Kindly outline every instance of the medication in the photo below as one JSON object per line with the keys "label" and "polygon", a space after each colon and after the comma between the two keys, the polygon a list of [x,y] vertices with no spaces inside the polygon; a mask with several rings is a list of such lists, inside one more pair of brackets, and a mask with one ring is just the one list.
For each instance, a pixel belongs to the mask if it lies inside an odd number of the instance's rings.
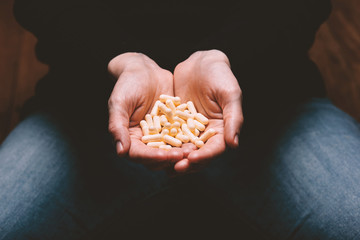
{"label": "medication", "polygon": [[190,131],[194,133],[195,129],[195,125],[194,120],[193,118],[188,118],[187,121],[187,125],[190,130]]}
{"label": "medication", "polygon": [[187,103],[187,107],[191,114],[194,115],[197,113],[196,109],[192,101],[188,101]]}
{"label": "medication", "polygon": [[142,140],[144,143],[153,142],[158,142],[162,141],[163,138],[161,134],[152,134],[154,135],[150,135],[144,136],[143,135]]}
{"label": "medication", "polygon": [[211,128],[209,129],[202,134],[199,139],[205,143],[208,139],[216,134],[216,131],[213,129]]}
{"label": "medication", "polygon": [[153,122],[152,117],[150,114],[146,114],[145,117],[145,119],[149,128],[149,129],[153,126]]}
{"label": "medication", "polygon": [[163,142],[151,142],[147,143],[147,146],[155,148],[161,147],[159,146],[164,145],[166,144]]}
{"label": "medication", "polygon": [[166,106],[171,109],[174,114],[176,110],[176,108],[174,102],[172,100],[168,99],[167,101],[166,99]]}
{"label": "medication", "polygon": [[183,111],[186,110],[188,106],[187,105],[186,103],[182,103],[184,104],[180,104],[180,105],[176,107],[176,111],[177,110]]}
{"label": "medication", "polygon": [[209,121],[203,114],[198,113],[193,102],[191,101],[181,104],[181,98],[162,94],[156,102],[151,110],[150,114],[146,114],[143,120],[140,121],[140,125],[143,135],[141,139],[146,145],[153,148],[157,148],[165,150],[169,150],[175,147],[181,147],[183,143],[192,142],[197,148],[201,148],[209,138],[216,134],[215,129],[209,129],[202,134],[201,134],[205,129]]}
{"label": "medication", "polygon": [[172,149],[171,145],[161,145],[160,144],[159,149],[168,150]]}
{"label": "medication", "polygon": [[149,128],[147,122],[145,120],[141,120],[140,122],[140,126],[142,130],[144,136],[151,134],[149,132]]}
{"label": "medication", "polygon": [[153,121],[154,127],[155,127],[157,132],[160,132],[161,130],[160,117],[158,116],[153,116]]}
{"label": "medication", "polygon": [[185,112],[179,111],[181,110],[176,110],[175,112],[175,116],[177,116],[185,120],[189,119],[187,118],[192,118],[191,114]]}
{"label": "medication", "polygon": [[160,123],[162,126],[166,125],[164,124],[168,122],[168,121],[165,115],[161,115],[160,118]]}
{"label": "medication", "polygon": [[204,142],[200,140],[197,140],[195,143],[196,147],[201,148],[204,144]]}
{"label": "medication", "polygon": [[176,136],[175,138],[176,138],[183,142],[184,143],[188,143],[190,140],[191,139],[187,136],[179,132]]}
{"label": "medication", "polygon": [[194,143],[195,143],[198,138],[191,132],[187,125],[188,124],[182,124],[182,129],[183,133],[189,137],[191,142]]}
{"label": "medication", "polygon": [[199,121],[201,123],[205,125],[207,125],[209,121],[204,115],[200,113],[196,113],[195,115],[195,119]]}
{"label": "medication", "polygon": [[163,139],[164,141],[165,142],[171,145],[172,146],[176,147],[180,147],[182,144],[182,142],[180,140],[168,135],[165,135]]}
{"label": "medication", "polygon": [[159,105],[158,107],[159,103],[161,103],[158,99],[155,103],[153,108],[150,114],[150,115],[155,116],[157,116],[159,111]]}
{"label": "medication", "polygon": [[194,120],[194,122],[196,129],[198,129],[200,131],[204,131],[205,129],[205,125],[196,120]]}

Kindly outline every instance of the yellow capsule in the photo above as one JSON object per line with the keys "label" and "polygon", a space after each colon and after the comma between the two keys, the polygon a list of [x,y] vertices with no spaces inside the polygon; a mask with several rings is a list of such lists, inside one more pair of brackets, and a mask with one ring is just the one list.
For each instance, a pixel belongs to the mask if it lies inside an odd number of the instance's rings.
{"label": "yellow capsule", "polygon": [[202,134],[199,139],[205,143],[208,139],[216,134],[216,130],[212,128],[209,129]]}
{"label": "yellow capsule", "polygon": [[165,135],[163,139],[163,141],[175,147],[179,147],[183,144],[182,143],[180,140],[168,135]]}

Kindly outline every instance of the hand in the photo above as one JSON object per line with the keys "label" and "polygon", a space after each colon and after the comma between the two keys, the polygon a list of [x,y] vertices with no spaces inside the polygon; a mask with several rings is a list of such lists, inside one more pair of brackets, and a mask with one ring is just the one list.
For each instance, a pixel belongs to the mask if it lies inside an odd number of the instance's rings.
{"label": "hand", "polygon": [[173,95],[173,77],[172,73],[159,67],[155,62],[145,55],[138,53],[124,53],[111,60],[108,66],[109,73],[117,80],[108,102],[109,112],[109,130],[112,134],[116,142],[116,148],[118,155],[123,156],[128,154],[131,159],[144,165],[153,170],[159,170],[167,168],[184,157],[181,149],[173,149],[169,151],[148,147],[141,141],[142,133],[139,123],[144,118],[145,114],[150,112],[151,108],[154,104],[161,94]]}
{"label": "hand", "polygon": [[174,167],[175,171],[184,173],[191,171],[197,170],[207,164],[213,158],[225,151],[226,145],[233,147],[238,147],[238,135],[243,122],[243,117],[241,105],[242,97],[242,93],[238,83],[230,68],[230,64],[228,58],[223,52],[216,50],[200,51],[193,54],[186,60],[178,65],[175,69],[174,74],[174,82],[175,96],[181,97],[182,101],[192,100],[198,111],[210,119],[206,129],[213,128],[217,131],[217,134],[208,140],[203,147],[197,150],[193,144],[183,144],[184,155],[184,159],[176,163]]}

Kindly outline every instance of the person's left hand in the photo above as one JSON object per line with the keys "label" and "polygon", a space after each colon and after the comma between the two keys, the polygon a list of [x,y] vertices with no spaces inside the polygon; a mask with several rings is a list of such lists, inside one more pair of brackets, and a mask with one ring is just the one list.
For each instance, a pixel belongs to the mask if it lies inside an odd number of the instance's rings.
{"label": "person's left hand", "polygon": [[209,139],[202,148],[195,150],[197,148],[191,143],[183,144],[183,149],[184,159],[176,163],[174,167],[175,171],[179,173],[185,173],[199,170],[208,163],[212,159],[225,151],[227,145],[231,147],[237,147],[239,139],[238,137],[243,121],[243,117],[241,104],[242,98],[242,93],[238,83],[230,68],[230,64],[228,58],[223,52],[216,50],[200,51],[193,54],[187,59],[176,66],[174,73],[174,88],[175,96],[181,97],[182,102],[191,100],[194,104],[197,110],[209,119],[209,123],[205,129],[214,128],[218,133]]}

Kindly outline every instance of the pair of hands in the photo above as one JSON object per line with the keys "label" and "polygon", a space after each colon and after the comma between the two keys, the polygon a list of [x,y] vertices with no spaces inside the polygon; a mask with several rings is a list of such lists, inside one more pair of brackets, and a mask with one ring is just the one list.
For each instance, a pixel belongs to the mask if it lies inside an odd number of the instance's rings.
{"label": "pair of hands", "polygon": [[[168,170],[183,173],[196,171],[207,164],[210,160],[225,151],[227,145],[231,147],[238,147],[238,135],[243,122],[243,118],[241,105],[242,95],[239,85],[230,68],[229,60],[223,52],[216,50],[196,52],[176,67],[173,74],[169,71],[161,68],[151,59],[145,55],[138,53],[124,53],[111,60],[108,66],[109,72],[117,81],[109,100],[109,130],[112,134],[116,142],[116,148],[118,155],[123,156],[128,154],[133,161],[140,163],[153,170]],[[218,133],[208,140],[202,148],[198,149],[191,143],[186,143],[180,148],[174,148],[169,151],[149,147],[141,141],[142,133],[139,123],[150,110],[161,94],[179,96],[183,102],[192,100],[197,110],[210,119],[207,128],[214,128]]]}

